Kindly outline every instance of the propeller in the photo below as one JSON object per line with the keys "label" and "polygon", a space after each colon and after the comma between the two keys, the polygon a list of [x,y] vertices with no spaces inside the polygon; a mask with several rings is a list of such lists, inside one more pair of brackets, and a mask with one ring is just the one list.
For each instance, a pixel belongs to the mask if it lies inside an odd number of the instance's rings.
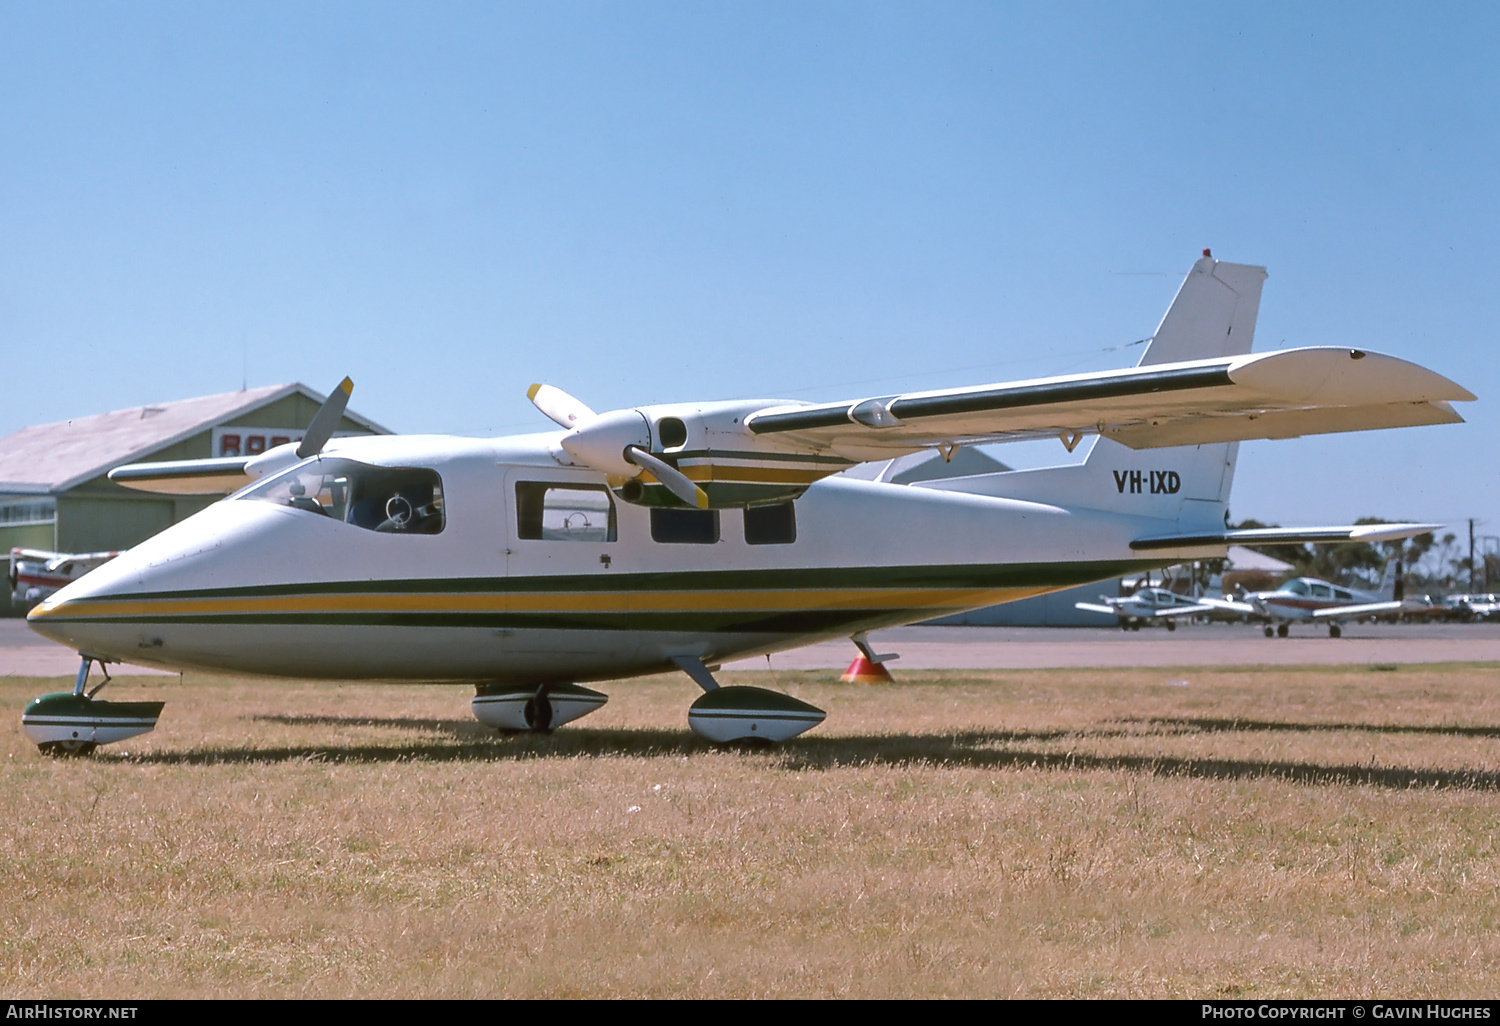
{"label": "propeller", "polygon": [[345,377],[324,402],[312,419],[301,441],[294,447],[289,443],[277,446],[249,459],[243,466],[243,472],[253,480],[277,473],[321,452],[342,420],[353,388],[352,378]]}
{"label": "propeller", "polygon": [[342,419],[352,391],[353,383],[351,378],[345,377],[318,410],[295,451],[298,459],[305,459],[321,451],[331,438]]}
{"label": "propeller", "polygon": [[700,509],[708,509],[708,500],[706,494],[702,489],[674,467],[637,446],[628,446],[623,453],[625,459],[648,471],[673,494],[684,502]]}
{"label": "propeller", "polygon": [[533,383],[527,391],[527,396],[542,413],[561,426],[569,429],[580,426],[595,419],[596,415],[592,410],[574,397],[558,388],[545,384]]}
{"label": "propeller", "polygon": [[636,409],[597,414],[576,398],[553,386],[538,383],[530,386],[526,395],[540,411],[560,426],[569,429],[560,442],[565,451],[585,465],[609,475],[631,478],[647,471],[674,495],[688,505],[705,510],[709,505],[706,493],[678,469],[649,452],[650,434],[647,421]]}

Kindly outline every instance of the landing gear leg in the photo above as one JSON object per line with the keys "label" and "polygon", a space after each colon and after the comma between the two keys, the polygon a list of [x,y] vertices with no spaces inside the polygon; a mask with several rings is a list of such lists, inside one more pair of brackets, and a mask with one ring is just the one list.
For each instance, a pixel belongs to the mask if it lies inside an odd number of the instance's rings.
{"label": "landing gear leg", "polygon": [[532,732],[550,734],[553,715],[552,707],[548,696],[551,689],[551,684],[544,684],[539,687],[535,696],[527,702],[524,711],[524,718]]}
{"label": "landing gear leg", "polygon": [[[97,742],[91,740],[73,739],[63,739],[39,743],[38,750],[43,754],[56,757],[67,756],[89,756],[98,748]],[[92,665],[96,660],[90,656],[81,654],[81,661],[72,694],[77,698],[90,698],[112,681],[105,664],[100,660],[99,665],[104,679],[91,691],[86,688]]]}
{"label": "landing gear leg", "polygon": [[[76,678],[73,692],[74,696],[91,698],[112,681],[112,677],[108,674],[107,665],[102,661],[87,655],[81,655],[82,662]],[[91,690],[86,690],[91,665],[98,660],[103,679],[100,684]]]}

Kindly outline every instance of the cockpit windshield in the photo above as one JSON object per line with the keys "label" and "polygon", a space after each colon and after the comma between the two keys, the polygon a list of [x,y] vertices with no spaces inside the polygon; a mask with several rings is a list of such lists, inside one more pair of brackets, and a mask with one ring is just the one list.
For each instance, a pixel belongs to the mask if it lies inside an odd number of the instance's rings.
{"label": "cockpit windshield", "polygon": [[1309,588],[1308,583],[1301,579],[1295,579],[1282,585],[1280,591],[1301,596],[1305,596],[1309,594]]}
{"label": "cockpit windshield", "polygon": [[307,461],[238,493],[235,499],[263,501],[307,511],[362,528],[384,533],[435,534],[442,530],[445,522],[441,478],[431,469],[375,467],[335,456]]}

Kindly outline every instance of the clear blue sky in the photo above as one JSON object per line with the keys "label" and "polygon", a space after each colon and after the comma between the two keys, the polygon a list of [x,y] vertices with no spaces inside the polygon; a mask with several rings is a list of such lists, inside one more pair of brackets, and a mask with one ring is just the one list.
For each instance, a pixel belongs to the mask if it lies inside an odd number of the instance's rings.
{"label": "clear blue sky", "polygon": [[[1500,8],[1494,5],[798,3],[9,3],[0,7],[0,339],[10,371],[0,430],[164,399],[294,379],[325,391],[349,373],[358,410],[400,431],[500,434],[548,427],[523,396],[531,381],[550,381],[601,410],[647,402],[761,395],[824,399],[1122,365],[1132,354],[1102,350],[1149,335],[1198,251],[1270,268],[1256,346],[1353,344],[1419,360],[1475,391],[1464,426],[1246,445],[1233,504],[1235,515],[1307,523],[1364,516],[1500,519],[1495,302],[1500,197]],[[1061,447],[1029,447],[1021,462],[1062,460]]]}

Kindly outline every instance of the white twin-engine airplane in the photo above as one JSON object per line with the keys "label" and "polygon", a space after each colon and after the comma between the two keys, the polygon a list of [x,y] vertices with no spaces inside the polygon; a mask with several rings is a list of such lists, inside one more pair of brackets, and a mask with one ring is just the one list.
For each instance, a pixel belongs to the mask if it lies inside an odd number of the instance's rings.
{"label": "white twin-engine airplane", "polygon": [[[1474,397],[1451,380],[1403,360],[1355,348],[1304,348],[1249,356],[1265,270],[1203,257],[1190,271],[1137,368],[819,404],[774,400],[648,406],[597,414],[552,386],[532,386],[530,399],[564,430],[491,440],[430,436],[330,438],[352,387],[346,378],[301,440],[253,457],[119,467],[110,477],[145,490],[235,493],[50,596],[29,615],[33,629],[82,655],[76,689],[37,700],[22,718],[28,735],[47,751],[83,751],[154,727],[160,703],[106,703],[86,689],[92,661],[311,678],[475,684],[474,715],[499,729],[549,729],[598,707],[606,697],[579,684],[682,669],[705,690],[689,711],[690,727],[713,741],[790,738],[822,721],[823,711],[766,689],[718,686],[712,673],[722,662],[907,623],[1190,560],[1223,556],[1229,543],[1409,537],[1433,525],[1255,531],[1225,529],[1238,441],[1462,421],[1448,403]],[[935,447],[946,457],[965,444],[1056,436],[1070,450],[1095,435],[1083,464],[902,485],[834,476],[848,467]]]}

